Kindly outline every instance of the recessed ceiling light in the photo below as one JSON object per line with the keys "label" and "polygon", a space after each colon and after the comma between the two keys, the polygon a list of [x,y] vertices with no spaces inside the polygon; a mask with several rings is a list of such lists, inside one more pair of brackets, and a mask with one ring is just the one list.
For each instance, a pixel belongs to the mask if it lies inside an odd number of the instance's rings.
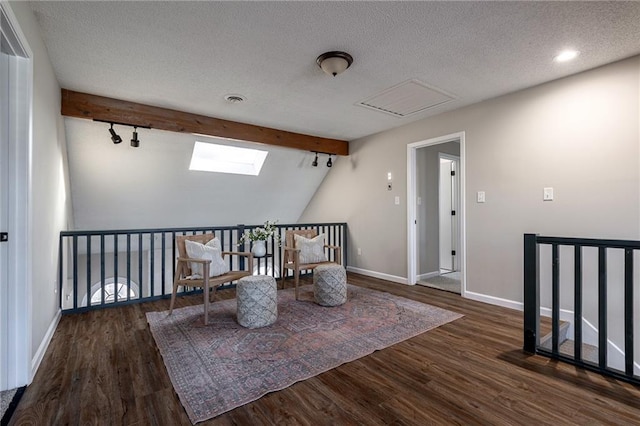
{"label": "recessed ceiling light", "polygon": [[247,99],[243,96],[238,94],[228,94],[224,96],[224,98],[225,100],[230,103],[240,103],[245,101]]}
{"label": "recessed ceiling light", "polygon": [[557,62],[566,62],[574,59],[578,56],[579,52],[574,50],[566,50],[561,52],[553,59]]}

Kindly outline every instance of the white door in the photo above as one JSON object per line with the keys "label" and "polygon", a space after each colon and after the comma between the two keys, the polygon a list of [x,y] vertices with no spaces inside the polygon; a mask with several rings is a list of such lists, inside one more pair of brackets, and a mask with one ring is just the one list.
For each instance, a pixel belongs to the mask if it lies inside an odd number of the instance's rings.
{"label": "white door", "polygon": [[444,273],[458,270],[457,260],[459,256],[460,228],[459,193],[459,157],[440,153],[440,164],[439,193],[439,258],[440,272]]}
{"label": "white door", "polygon": [[[9,58],[7,54],[0,52],[0,232],[4,233],[8,231],[9,193],[8,189],[9,181],[8,158],[9,134]],[[7,301],[8,291],[8,243],[0,240],[0,390],[7,389],[8,360],[7,362],[8,338],[8,305]]]}
{"label": "white door", "polygon": [[439,193],[439,265],[441,272],[448,272],[454,270],[454,265],[452,252],[454,248],[453,230],[454,226],[453,222],[454,216],[451,214],[454,213],[452,172],[454,169],[452,160],[440,157],[440,164]]}

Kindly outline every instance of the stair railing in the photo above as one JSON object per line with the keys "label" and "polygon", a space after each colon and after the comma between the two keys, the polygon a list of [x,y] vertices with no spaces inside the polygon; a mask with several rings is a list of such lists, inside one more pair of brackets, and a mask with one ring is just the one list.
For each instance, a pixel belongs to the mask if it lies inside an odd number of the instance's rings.
{"label": "stair railing", "polygon": [[[550,237],[533,234],[524,234],[524,351],[543,355],[631,383],[640,384],[639,367],[634,358],[634,324],[640,317],[634,313],[634,290],[639,283],[634,283],[634,252],[640,249],[640,241]],[[584,324],[588,324],[585,317],[585,282],[587,278],[597,281],[597,325],[594,329],[597,335],[597,360],[588,360],[583,351],[585,340]],[[551,269],[550,291],[551,301],[551,345],[541,345],[540,324],[541,300],[541,265]],[[573,351],[562,351],[560,338],[561,332],[561,288],[568,292],[573,292]],[[563,262],[560,255],[561,248],[572,251],[573,263],[573,271],[564,271],[564,276],[573,274],[572,284],[561,281],[561,271],[570,261]],[[584,252],[587,247],[597,251],[597,277],[585,276],[585,269],[595,269],[595,265],[587,265]],[[623,302],[619,309],[608,310],[608,298],[615,287],[623,289]],[[540,253],[541,247],[551,250],[551,265],[544,265]],[[608,260],[608,254],[623,258],[622,267],[613,267]],[[608,354],[619,352],[621,361],[616,367]],[[623,335],[622,343],[617,344],[609,338],[610,334]],[[610,333],[615,326],[623,327],[622,333]]]}
{"label": "stair railing", "polygon": [[[236,225],[229,226],[147,229],[75,231],[64,231],[60,233],[59,248],[59,283],[60,307],[64,313],[69,313],[167,298],[171,296],[177,253],[174,239],[178,235],[190,235],[213,233],[219,238],[223,251],[251,251],[252,242],[238,243],[243,233],[263,225]],[[300,229],[315,229],[320,234],[325,234],[326,244],[341,246],[343,263],[347,265],[347,223],[305,223],[300,224],[276,224],[283,242],[285,230]],[[266,256],[254,258],[254,273],[279,278],[281,273],[282,251],[275,239],[271,238],[267,243]],[[229,259],[231,269],[244,269],[245,258],[233,256]],[[202,290],[180,287],[180,294],[198,293]],[[219,288],[232,288],[236,285],[232,283]]]}

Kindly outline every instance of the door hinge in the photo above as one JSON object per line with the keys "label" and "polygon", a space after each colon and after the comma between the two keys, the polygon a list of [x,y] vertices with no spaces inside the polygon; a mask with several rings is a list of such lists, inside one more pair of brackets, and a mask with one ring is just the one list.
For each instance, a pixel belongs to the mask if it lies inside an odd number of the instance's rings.
{"label": "door hinge", "polygon": [[451,213],[452,216],[455,216],[456,215],[456,211],[454,210],[452,210]]}
{"label": "door hinge", "polygon": [[455,171],[451,171],[451,176],[455,176],[456,174],[456,172]]}
{"label": "door hinge", "polygon": [[454,250],[452,250],[451,253],[454,257],[456,255],[456,251]]}
{"label": "door hinge", "polygon": [[0,242],[4,242],[8,241],[8,233],[6,232],[0,232]]}

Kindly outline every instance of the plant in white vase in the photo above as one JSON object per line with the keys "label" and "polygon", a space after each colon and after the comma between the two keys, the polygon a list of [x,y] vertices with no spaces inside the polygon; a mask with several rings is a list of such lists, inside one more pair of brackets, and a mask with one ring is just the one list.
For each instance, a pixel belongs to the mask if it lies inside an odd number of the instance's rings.
{"label": "plant in white vase", "polygon": [[239,245],[250,241],[252,244],[252,253],[257,257],[262,257],[266,255],[266,241],[271,237],[276,243],[280,244],[280,235],[277,226],[277,220],[275,221],[266,221],[262,227],[257,227],[245,232],[239,239]]}

